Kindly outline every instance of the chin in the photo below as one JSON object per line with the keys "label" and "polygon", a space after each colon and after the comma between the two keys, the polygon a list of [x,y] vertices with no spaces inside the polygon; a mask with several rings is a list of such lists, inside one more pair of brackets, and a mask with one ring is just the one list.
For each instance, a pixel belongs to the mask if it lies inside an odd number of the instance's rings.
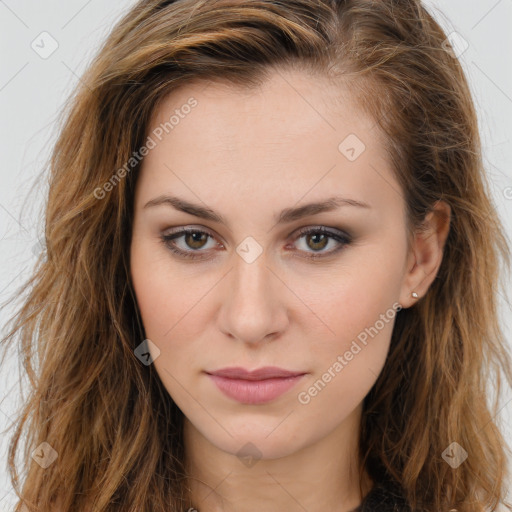
{"label": "chin", "polygon": [[277,459],[291,455],[301,447],[297,445],[297,441],[292,442],[288,439],[286,440],[279,436],[272,439],[260,433],[254,436],[246,435],[235,436],[232,438],[219,440],[218,448],[230,454],[239,458],[242,463],[248,466],[253,465],[259,460],[270,460]]}
{"label": "chin", "polygon": [[[307,433],[297,425],[295,429],[290,420],[278,419],[271,417],[252,422],[240,415],[238,419],[232,422],[223,421],[223,425],[229,434],[223,429],[215,429],[214,433],[210,431],[202,431],[203,435],[211,444],[215,445],[218,449],[241,458],[258,459],[276,459],[290,455],[307,445],[314,442],[314,439],[309,439]],[[283,428],[286,421],[289,421],[288,428]]]}

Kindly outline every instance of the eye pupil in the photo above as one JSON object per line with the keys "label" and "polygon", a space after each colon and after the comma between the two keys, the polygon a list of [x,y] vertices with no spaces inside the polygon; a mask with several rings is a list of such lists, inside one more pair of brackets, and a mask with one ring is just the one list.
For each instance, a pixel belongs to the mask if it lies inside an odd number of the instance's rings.
{"label": "eye pupil", "polygon": [[323,240],[315,242],[312,243],[317,244],[319,243],[323,245],[320,246],[321,247],[313,247],[309,246],[313,249],[321,249],[325,248],[326,244],[327,243],[324,243],[322,244],[322,242],[328,242],[328,237],[324,234],[317,234],[319,233],[316,234],[308,235],[308,239],[319,237],[323,238]]}
{"label": "eye pupil", "polygon": [[[204,233],[197,231],[193,231],[195,232],[188,232],[186,235],[186,242],[189,247],[197,248],[201,248],[204,244],[201,243],[201,239],[202,237],[203,241],[203,243],[208,235]],[[190,238],[193,240],[192,244],[188,243]],[[199,246],[195,245],[196,242],[199,242]],[[196,238],[199,237],[199,240]]]}

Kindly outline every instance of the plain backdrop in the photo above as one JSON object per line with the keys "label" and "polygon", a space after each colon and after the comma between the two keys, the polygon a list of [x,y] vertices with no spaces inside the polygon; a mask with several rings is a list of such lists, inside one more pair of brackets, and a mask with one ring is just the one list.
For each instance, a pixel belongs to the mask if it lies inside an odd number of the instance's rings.
{"label": "plain backdrop", "polygon": [[[41,172],[57,135],[57,117],[65,101],[80,79],[82,73],[115,23],[135,2],[130,0],[0,0],[0,30],[1,52],[0,81],[1,130],[0,201],[0,303],[4,302],[28,276],[40,246],[38,241],[42,232],[42,210],[46,188],[43,180],[34,185],[34,178]],[[512,0],[428,0],[426,5],[450,36],[467,74],[478,111],[486,165],[496,207],[506,226],[509,239],[512,232],[512,143],[512,70],[510,49],[512,45]],[[0,430],[7,428],[20,401],[16,355],[12,355],[0,372]],[[0,434],[0,511],[11,510],[15,499],[7,474],[7,445],[11,430]],[[512,391],[507,389],[500,403],[501,409],[496,420],[503,428],[507,439],[512,440]],[[505,332],[510,343],[512,328],[512,312],[509,295],[501,293],[500,311]],[[4,326],[13,309],[7,308],[0,315],[0,329]],[[504,285],[508,291],[512,283],[509,279]]]}

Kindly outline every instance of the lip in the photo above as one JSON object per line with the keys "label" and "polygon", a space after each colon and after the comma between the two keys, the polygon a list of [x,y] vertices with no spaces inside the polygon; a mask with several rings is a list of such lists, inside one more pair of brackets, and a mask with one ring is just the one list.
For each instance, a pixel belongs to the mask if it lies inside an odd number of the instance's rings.
{"label": "lip", "polygon": [[260,404],[268,402],[277,398],[289,390],[297,384],[306,373],[302,372],[289,371],[278,367],[265,367],[250,371],[240,367],[232,367],[205,373],[212,379],[219,389],[227,396],[241,403],[248,404]]}
{"label": "lip", "polygon": [[306,372],[289,371],[279,367],[273,366],[268,366],[252,370],[247,370],[242,367],[229,367],[205,373],[213,375],[235,379],[250,380],[261,380],[275,378],[284,378],[293,377],[305,374]]}

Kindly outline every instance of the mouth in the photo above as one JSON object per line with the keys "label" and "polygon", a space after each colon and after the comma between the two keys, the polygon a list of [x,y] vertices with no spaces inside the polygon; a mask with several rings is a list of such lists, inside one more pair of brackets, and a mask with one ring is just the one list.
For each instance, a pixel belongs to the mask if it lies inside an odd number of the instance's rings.
{"label": "mouth", "polygon": [[218,389],[230,398],[240,403],[253,405],[267,403],[277,398],[287,392],[299,382],[306,373],[306,372],[291,371],[276,367],[266,367],[250,371],[240,367],[231,367],[209,372],[205,372],[213,381],[216,385]]}

